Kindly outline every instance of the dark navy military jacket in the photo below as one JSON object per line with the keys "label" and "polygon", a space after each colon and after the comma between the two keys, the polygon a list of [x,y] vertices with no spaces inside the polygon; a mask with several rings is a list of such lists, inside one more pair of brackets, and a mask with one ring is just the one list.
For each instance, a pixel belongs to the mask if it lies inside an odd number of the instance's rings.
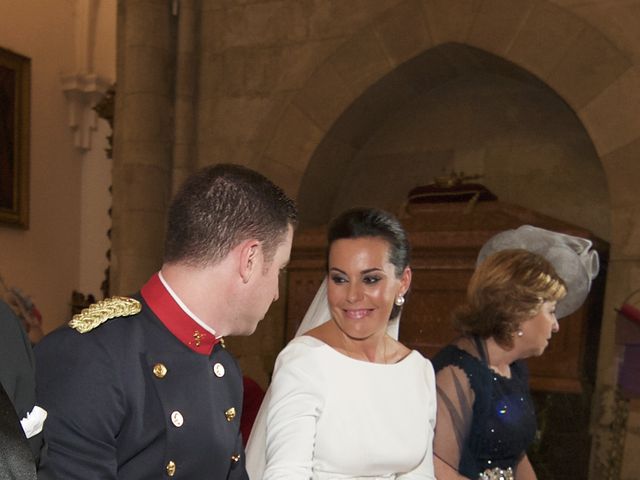
{"label": "dark navy military jacket", "polygon": [[41,341],[36,348],[38,401],[48,412],[44,433],[46,446],[38,479],[90,480],[109,479],[134,480],[171,478],[180,479],[248,479],[244,465],[244,452],[239,428],[242,408],[242,376],[235,359],[217,342],[209,354],[198,353],[179,340],[159,319],[141,297],[136,297],[142,304],[141,312],[131,316],[115,318],[84,334],[67,327],[57,330]]}

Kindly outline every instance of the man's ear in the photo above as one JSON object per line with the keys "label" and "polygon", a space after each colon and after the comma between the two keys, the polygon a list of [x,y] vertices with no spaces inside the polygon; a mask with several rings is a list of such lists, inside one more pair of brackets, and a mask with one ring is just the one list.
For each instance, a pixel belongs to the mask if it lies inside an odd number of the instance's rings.
{"label": "man's ear", "polygon": [[248,283],[252,275],[261,270],[262,266],[262,249],[261,242],[255,239],[251,239],[243,242],[240,246],[240,258],[239,273],[244,283]]}

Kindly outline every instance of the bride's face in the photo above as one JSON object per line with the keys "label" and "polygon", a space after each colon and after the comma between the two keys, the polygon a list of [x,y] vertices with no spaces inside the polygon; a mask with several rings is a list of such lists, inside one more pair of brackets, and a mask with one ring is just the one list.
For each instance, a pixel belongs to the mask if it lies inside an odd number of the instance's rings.
{"label": "bride's face", "polygon": [[408,267],[400,278],[396,277],[394,265],[389,261],[389,245],[384,239],[373,237],[342,239],[334,241],[330,247],[328,263],[328,301],[333,319],[343,333],[354,339],[365,339],[385,331],[395,299],[407,291],[410,279],[410,272]]}

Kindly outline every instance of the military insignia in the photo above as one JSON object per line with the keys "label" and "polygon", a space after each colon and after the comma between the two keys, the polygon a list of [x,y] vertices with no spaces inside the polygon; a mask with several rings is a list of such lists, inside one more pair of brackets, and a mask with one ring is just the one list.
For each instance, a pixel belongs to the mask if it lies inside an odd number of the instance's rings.
{"label": "military insignia", "polygon": [[79,314],[74,315],[72,319],[69,323],[70,327],[75,329],[82,334],[90,331],[110,319],[117,317],[127,316],[139,313],[141,310],[141,303],[133,298],[114,296],[93,304],[87,308],[83,309]]}

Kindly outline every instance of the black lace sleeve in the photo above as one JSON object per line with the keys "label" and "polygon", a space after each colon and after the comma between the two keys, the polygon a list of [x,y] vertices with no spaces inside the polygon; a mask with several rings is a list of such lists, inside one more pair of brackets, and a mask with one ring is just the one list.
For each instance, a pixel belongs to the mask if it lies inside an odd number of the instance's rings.
{"label": "black lace sleeve", "polygon": [[449,365],[439,370],[436,376],[437,392],[437,417],[434,441],[434,454],[457,471],[462,453],[470,431],[473,415],[474,393],[471,388],[469,380],[465,372],[455,365]]}

